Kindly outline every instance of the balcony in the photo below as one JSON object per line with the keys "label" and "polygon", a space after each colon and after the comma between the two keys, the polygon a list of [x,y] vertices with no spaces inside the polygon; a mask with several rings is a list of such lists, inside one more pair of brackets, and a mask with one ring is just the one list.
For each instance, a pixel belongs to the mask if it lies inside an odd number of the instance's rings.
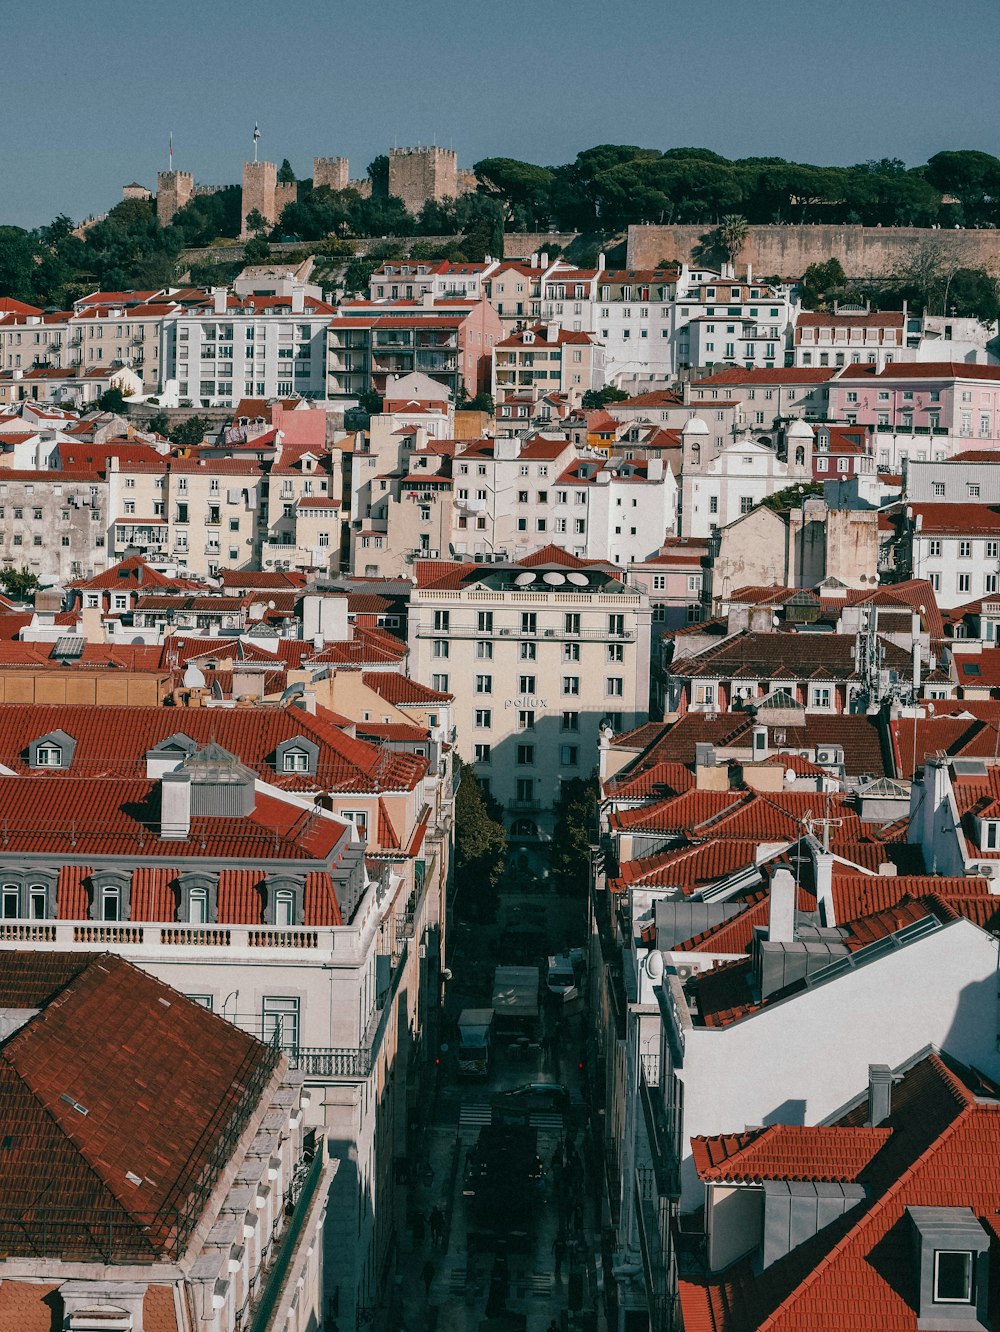
{"label": "balcony", "polygon": [[277,1305],[286,1286],[294,1257],[321,1180],[326,1162],[324,1137],[317,1135],[317,1146],[311,1160],[304,1157],[297,1164],[290,1183],[286,1205],[293,1208],[281,1232],[271,1247],[269,1255],[270,1265],[266,1272],[258,1275],[259,1284],[243,1313],[249,1321],[238,1320],[238,1325],[246,1328],[248,1332],[265,1332],[272,1327]]}
{"label": "balcony", "polygon": [[512,798],[507,800],[507,808],[508,812],[517,813],[528,813],[540,811],[543,807],[542,802],[537,799],[520,799]]}

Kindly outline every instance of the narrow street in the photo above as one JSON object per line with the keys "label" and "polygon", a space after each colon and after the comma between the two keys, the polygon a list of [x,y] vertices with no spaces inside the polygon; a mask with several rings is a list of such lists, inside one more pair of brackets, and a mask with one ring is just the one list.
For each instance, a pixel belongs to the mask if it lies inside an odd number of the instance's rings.
{"label": "narrow street", "polygon": [[[457,1021],[462,1008],[489,1006],[498,928],[461,925],[457,929],[445,1002],[437,1093],[415,1135],[419,1145],[410,1164],[407,1206],[408,1226],[400,1241],[394,1291],[385,1293],[394,1320],[384,1326],[414,1332],[594,1332],[605,1323],[598,1321],[601,1235],[599,1166],[594,1153],[585,1083],[586,1018],[583,998],[542,1002],[538,1039],[508,1045],[495,1041],[488,1077],[477,1080],[459,1078],[456,1061]],[[466,1172],[482,1130],[494,1120],[496,1098],[532,1083],[558,1084],[569,1094],[534,1095],[514,1135],[540,1157],[542,1177],[506,1212],[490,1197],[466,1197]],[[562,947],[583,927],[574,927],[575,906],[553,898],[538,940]],[[431,1228],[443,1219],[443,1231],[436,1240]],[[544,952],[537,959],[544,987]]]}

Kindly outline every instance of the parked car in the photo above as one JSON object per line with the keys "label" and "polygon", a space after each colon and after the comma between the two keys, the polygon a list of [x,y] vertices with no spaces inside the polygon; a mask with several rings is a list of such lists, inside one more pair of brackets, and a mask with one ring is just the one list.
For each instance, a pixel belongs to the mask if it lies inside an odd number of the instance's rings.
{"label": "parked car", "polygon": [[494,1096],[492,1104],[495,1112],[518,1112],[526,1114],[545,1113],[564,1113],[569,1109],[571,1097],[568,1088],[563,1084],[545,1081],[539,1081],[526,1084],[508,1091],[502,1092]]}

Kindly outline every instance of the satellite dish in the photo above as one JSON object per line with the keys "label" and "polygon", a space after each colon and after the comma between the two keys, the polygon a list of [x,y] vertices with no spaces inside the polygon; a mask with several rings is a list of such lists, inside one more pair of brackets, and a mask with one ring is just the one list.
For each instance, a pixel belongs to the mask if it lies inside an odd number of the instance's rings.
{"label": "satellite dish", "polygon": [[535,581],[535,575],[532,571],[518,574],[514,581],[516,586],[527,586]]}
{"label": "satellite dish", "polygon": [[796,779],[797,774],[794,768],[788,767],[785,772],[785,780],[790,783]]}
{"label": "satellite dish", "polygon": [[206,680],[204,674],[197,666],[190,663],[185,670],[182,679],[182,683],[185,688],[206,688]]}
{"label": "satellite dish", "polygon": [[566,575],[568,581],[575,586],[582,587],[588,586],[589,580],[585,574],[578,572],[571,572]]}
{"label": "satellite dish", "polygon": [[644,968],[649,978],[655,982],[661,981],[664,971],[664,961],[662,952],[658,950],[653,950],[647,956],[644,963]]}
{"label": "satellite dish", "polygon": [[566,581],[566,577],[561,573],[555,571],[551,571],[543,574],[543,581],[550,586],[562,586]]}

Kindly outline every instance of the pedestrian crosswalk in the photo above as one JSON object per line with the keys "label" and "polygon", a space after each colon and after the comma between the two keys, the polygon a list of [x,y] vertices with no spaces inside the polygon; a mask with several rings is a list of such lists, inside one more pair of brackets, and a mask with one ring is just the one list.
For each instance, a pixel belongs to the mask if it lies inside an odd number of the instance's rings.
{"label": "pedestrian crosswalk", "polygon": [[[488,1125],[492,1122],[492,1108],[488,1102],[466,1102],[460,1107],[459,1128],[478,1128]],[[561,1114],[537,1112],[528,1116],[528,1124],[540,1132],[561,1132],[565,1124]]]}

